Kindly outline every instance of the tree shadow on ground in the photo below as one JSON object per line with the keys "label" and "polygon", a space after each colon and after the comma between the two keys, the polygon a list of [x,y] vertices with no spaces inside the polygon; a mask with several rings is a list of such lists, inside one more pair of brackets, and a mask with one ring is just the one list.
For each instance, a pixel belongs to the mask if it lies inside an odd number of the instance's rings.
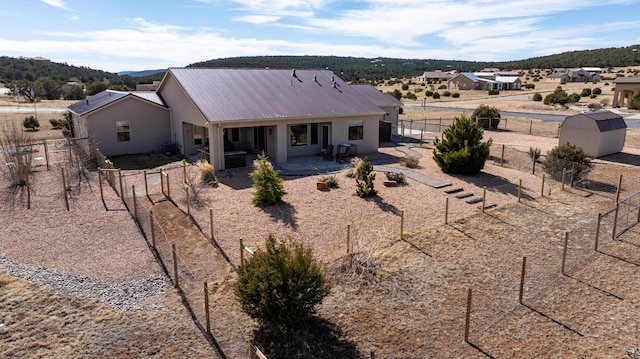
{"label": "tree shadow on ground", "polygon": [[296,210],[291,204],[287,203],[282,203],[282,204],[267,206],[262,208],[265,213],[269,214],[270,217],[277,222],[282,222],[284,225],[289,227],[294,230],[298,229],[296,214]]}
{"label": "tree shadow on ground", "polygon": [[254,331],[254,344],[270,359],[308,358],[365,359],[358,351],[355,344],[342,338],[343,334],[339,327],[323,318],[314,317],[302,323],[296,328],[282,331],[272,327],[262,326]]}
{"label": "tree shadow on ground", "polygon": [[388,212],[396,215],[400,215],[400,210],[396,207],[395,206],[384,201],[385,200],[378,196],[375,196],[371,197],[365,198],[366,201],[373,202],[382,210],[385,212]]}

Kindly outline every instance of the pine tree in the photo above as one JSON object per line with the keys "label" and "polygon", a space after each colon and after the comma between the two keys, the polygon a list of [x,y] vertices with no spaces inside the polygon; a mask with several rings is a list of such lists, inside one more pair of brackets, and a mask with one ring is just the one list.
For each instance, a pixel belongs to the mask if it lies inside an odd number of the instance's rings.
{"label": "pine tree", "polygon": [[483,132],[477,125],[464,115],[456,118],[454,123],[450,127],[444,131],[442,141],[436,138],[434,142],[435,148],[433,154],[433,158],[436,163],[444,173],[471,174],[478,173],[483,167],[489,155],[492,142],[491,138],[486,142],[482,142]]}
{"label": "pine tree", "polygon": [[262,207],[277,204],[283,203],[282,198],[286,193],[283,184],[283,180],[278,177],[278,171],[274,170],[266,155],[263,153],[257,156],[259,157],[254,162],[254,171],[250,173],[250,175],[254,181],[253,186],[256,190],[252,200],[254,205]]}
{"label": "pine tree", "polygon": [[362,198],[369,197],[377,195],[377,190],[374,189],[375,172],[373,174],[373,166],[366,156],[358,169],[358,176],[356,179],[357,188],[356,189],[356,194]]}

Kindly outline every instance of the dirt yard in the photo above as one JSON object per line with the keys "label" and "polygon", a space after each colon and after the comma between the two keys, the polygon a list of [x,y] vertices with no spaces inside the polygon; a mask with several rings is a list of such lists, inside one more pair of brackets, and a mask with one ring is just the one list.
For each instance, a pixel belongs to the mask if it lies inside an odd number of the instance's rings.
{"label": "dirt yard", "polygon": [[[354,195],[355,181],[337,173],[339,188],[325,192],[315,189],[316,177],[285,177],[285,205],[262,209],[251,206],[252,187],[247,168],[219,173],[219,188],[201,188],[189,217],[185,215],[186,201],[180,165],[168,166],[173,204],[160,196],[159,181],[150,181],[153,202],[146,202],[179,250],[180,261],[187,264],[197,286],[186,292],[202,293],[201,282],[211,282],[214,336],[228,358],[244,357],[249,338],[271,358],[370,358],[373,350],[376,358],[621,358],[640,344],[639,298],[640,233],[637,226],[615,241],[605,234],[612,224],[604,221],[599,251],[594,251],[597,215],[613,207],[612,191],[589,193],[579,189],[561,190],[559,184],[548,179],[543,190],[540,176],[488,163],[479,176],[448,176],[438,171],[430,157],[430,148],[417,149],[423,156],[417,170],[478,195],[487,185],[488,203],[497,205],[482,213],[478,204],[471,205],[444,192],[413,181],[397,188],[381,186],[384,173],[378,173],[375,186],[381,192],[375,200],[363,200]],[[141,307],[136,311],[116,309],[98,296],[62,294],[33,279],[29,282],[6,273],[0,274],[0,321],[7,325],[0,337],[0,353],[9,357],[216,357],[216,352],[192,322],[175,291],[166,282],[160,294],[132,303]],[[65,210],[58,165],[48,171],[40,161],[33,176],[32,209],[26,209],[26,193],[7,191],[7,182],[2,182],[4,204],[0,213],[0,253],[33,268],[50,268],[79,277],[63,277],[71,283],[88,282],[93,278],[112,286],[147,280],[163,272],[121,201],[109,186],[104,204],[100,199],[96,172],[90,173],[88,182],[73,182],[69,213]],[[325,266],[334,286],[331,294],[319,308],[318,318],[280,340],[244,316],[233,298],[234,272],[228,268],[240,262],[239,239],[252,249],[260,249],[269,233],[281,238],[290,236],[310,247]],[[623,196],[640,190],[638,166],[603,161],[593,169],[603,183],[616,184],[619,173],[624,175]],[[473,289],[468,343],[464,339],[468,289]],[[145,188],[140,171],[127,174],[126,187]],[[526,255],[527,263],[522,305],[518,300],[522,261]],[[515,144],[530,140],[526,134],[500,133]],[[208,240],[209,208],[213,209],[215,233],[213,244]],[[566,232],[569,240],[564,275],[560,271]],[[402,157],[393,147],[382,147],[380,155]],[[354,254],[346,255],[347,225]],[[522,202],[517,203],[518,180],[523,180]],[[444,216],[445,198],[451,198],[446,225]]]}

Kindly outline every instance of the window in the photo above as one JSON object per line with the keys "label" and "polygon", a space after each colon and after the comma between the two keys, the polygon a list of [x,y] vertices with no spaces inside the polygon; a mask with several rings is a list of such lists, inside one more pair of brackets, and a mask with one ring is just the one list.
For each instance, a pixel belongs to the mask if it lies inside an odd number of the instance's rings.
{"label": "window", "polygon": [[312,123],[311,126],[311,145],[317,145],[318,143],[318,123]]}
{"label": "window", "polygon": [[208,129],[205,127],[194,125],[193,129],[194,145],[198,146],[200,145],[207,144],[208,133]]}
{"label": "window", "polygon": [[290,125],[291,146],[307,146],[307,124],[302,124],[300,125]]}
{"label": "window", "polygon": [[129,121],[116,121],[116,125],[117,139],[118,142],[126,142],[130,141],[130,130]]}
{"label": "window", "polygon": [[359,121],[349,121],[348,124],[349,141],[357,140],[361,140],[364,138],[363,133],[363,121],[361,120]]}

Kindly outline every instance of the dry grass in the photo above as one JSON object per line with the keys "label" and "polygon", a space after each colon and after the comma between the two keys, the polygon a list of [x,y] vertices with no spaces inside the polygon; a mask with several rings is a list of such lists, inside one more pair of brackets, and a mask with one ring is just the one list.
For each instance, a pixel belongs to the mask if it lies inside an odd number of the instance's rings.
{"label": "dry grass", "polygon": [[[338,173],[340,187],[318,192],[315,177],[285,177],[285,205],[258,209],[250,203],[253,190],[247,169],[229,170],[219,176],[219,188],[203,188],[199,194],[204,207],[192,209],[192,218],[180,214],[169,201],[146,205],[162,218],[164,229],[179,246],[180,256],[195,276],[202,274],[212,283],[215,334],[227,353],[244,353],[243,334],[252,333],[256,343],[274,359],[288,357],[364,358],[375,348],[377,357],[481,358],[485,356],[463,340],[466,289],[474,288],[471,341],[493,357],[620,357],[640,342],[637,325],[638,270],[637,231],[629,231],[631,246],[609,240],[601,243],[608,256],[592,252],[594,219],[613,204],[610,192],[586,197],[578,189],[560,193],[557,183],[546,182],[551,193],[540,198],[541,178],[520,171],[488,164],[479,176],[450,176],[441,173],[430,159],[430,149],[422,148],[421,172],[477,194],[487,185],[490,201],[499,205],[483,214],[478,209],[439,190],[409,180],[406,186],[386,188],[376,178],[379,196],[369,201],[354,196],[355,180]],[[333,276],[334,290],[319,309],[320,318],[286,337],[278,337],[245,318],[231,294],[235,278],[227,263],[213,265],[216,249],[193,228],[192,219],[200,228],[209,229],[209,208],[214,209],[215,243],[233,264],[239,264],[239,238],[250,248],[259,249],[269,233],[281,238],[292,236],[311,247]],[[97,351],[96,357],[155,355],[165,357],[197,356],[207,351],[188,324],[178,326],[184,337],[165,331],[163,324],[184,323],[184,316],[145,312],[123,319],[123,315],[73,297],[74,309],[68,307],[60,297],[62,312],[56,314],[30,284],[19,283],[7,294],[2,284],[0,308],[6,308],[15,293],[29,297],[16,304],[25,315],[40,318],[15,338],[0,334],[0,347],[30,337],[44,353],[63,358],[69,349]],[[82,206],[75,200],[76,211],[61,217],[60,211],[2,213],[2,226],[20,238],[46,238],[50,256],[34,257],[39,241],[0,240],[0,250],[20,260],[115,279],[108,266],[94,265],[97,259],[121,264],[123,252],[94,254],[89,240],[98,236],[94,226],[91,235],[75,232],[71,225],[58,237],[41,232],[53,223],[89,223],[110,217],[126,229],[132,229],[127,213],[102,209],[94,188]],[[529,259],[525,303],[548,317],[516,303],[520,264],[524,255]],[[568,270],[574,279],[559,275],[558,269],[565,230],[572,234]],[[174,201],[184,209],[181,166],[169,167]],[[505,142],[553,144],[554,139],[495,132]],[[602,182],[615,183],[619,168],[612,163],[595,165]],[[73,320],[86,325],[62,336],[80,339],[49,340],[42,334],[73,326]],[[120,248],[140,250],[135,229],[121,238]],[[125,271],[131,275],[153,266],[148,262],[129,259]],[[39,196],[38,206],[61,204],[58,196]],[[516,203],[517,180],[522,179],[524,203]],[[143,185],[141,175],[127,175],[127,185]],[[444,201],[451,196],[448,225],[444,225]],[[403,156],[392,147],[381,147],[381,155]],[[41,194],[57,183],[37,180]],[[639,176],[636,168],[625,167],[627,177]],[[346,228],[350,227],[350,256],[347,257]],[[201,277],[189,291],[201,293]],[[404,235],[400,238],[400,215],[404,215]],[[112,196],[106,202],[111,208],[120,202]],[[177,313],[175,296],[167,306]],[[15,279],[0,278],[0,283],[14,283]],[[150,188],[158,196],[159,183]],[[575,333],[547,317],[573,328]],[[10,315],[0,309],[0,319]],[[637,186],[627,186],[626,191],[638,190]],[[64,325],[50,319],[60,317]],[[97,325],[91,321],[105,317]]]}

